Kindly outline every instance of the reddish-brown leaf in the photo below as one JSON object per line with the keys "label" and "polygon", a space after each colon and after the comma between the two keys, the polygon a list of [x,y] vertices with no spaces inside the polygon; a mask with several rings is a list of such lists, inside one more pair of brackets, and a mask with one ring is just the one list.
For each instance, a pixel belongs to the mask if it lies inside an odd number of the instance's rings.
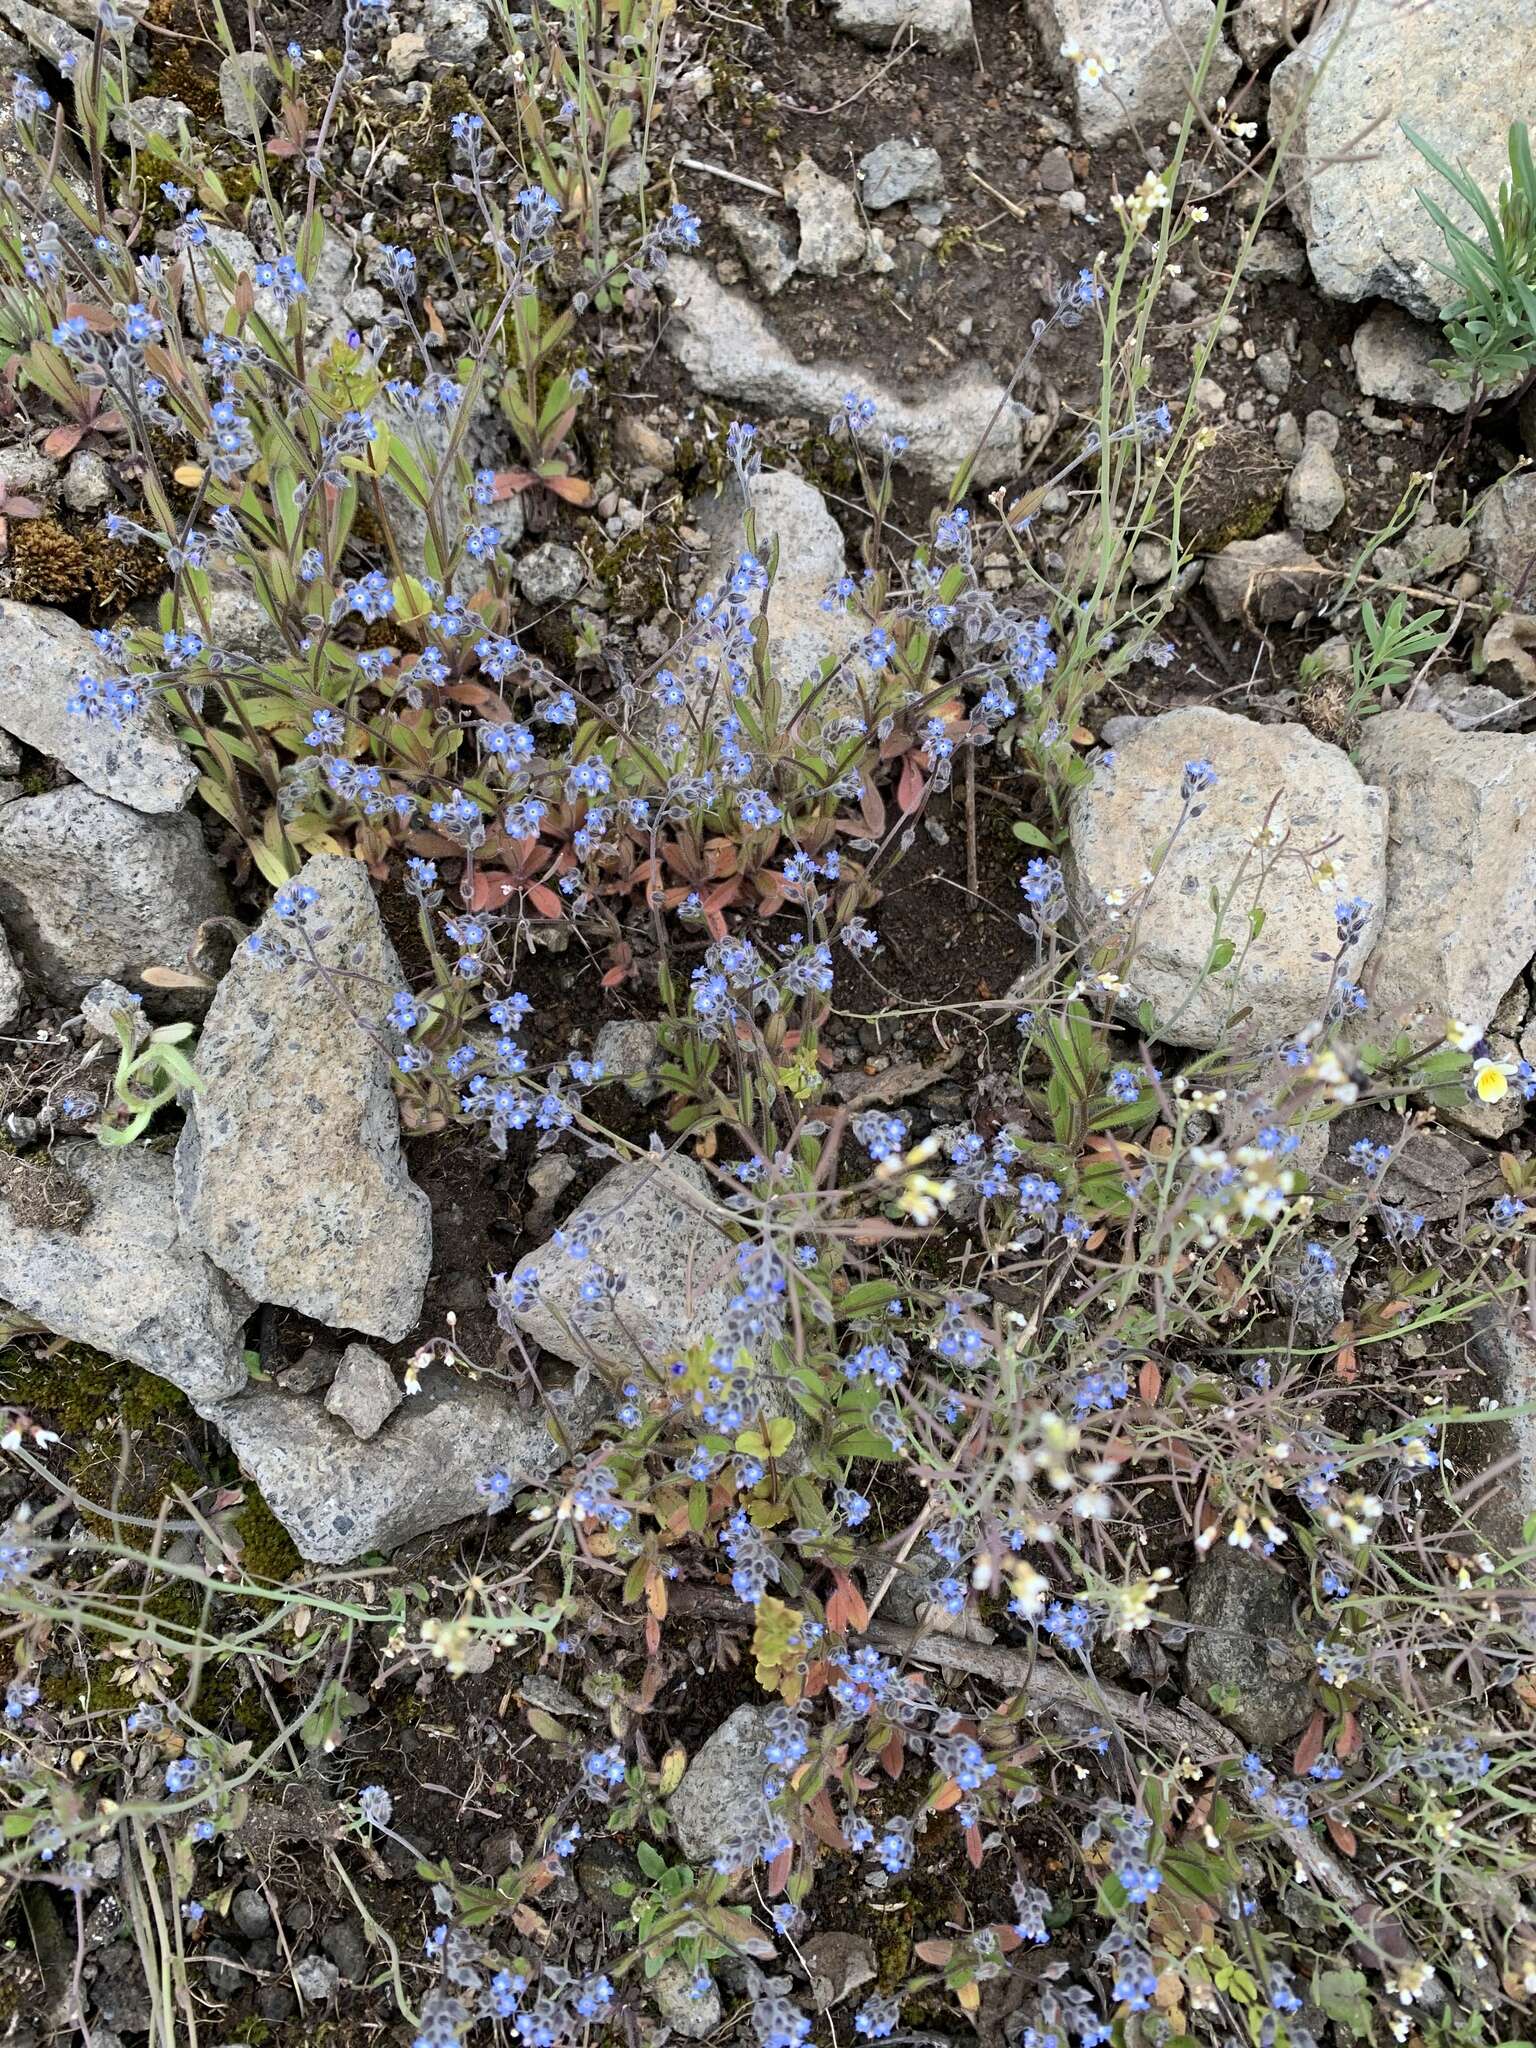
{"label": "reddish-brown leaf", "polygon": [[1352,1829],[1341,1819],[1331,1812],[1324,1816],[1328,1831],[1335,1845],[1344,1856],[1353,1857],[1357,1850],[1357,1839]]}
{"label": "reddish-brown leaf", "polygon": [[921,1960],[939,1967],[946,1965],[954,1953],[954,1942],[940,1938],[923,1940],[915,1945],[915,1953]]}
{"label": "reddish-brown leaf", "polygon": [[1142,1402],[1148,1405],[1155,1404],[1159,1397],[1162,1384],[1162,1375],[1159,1367],[1154,1360],[1148,1359],[1143,1362],[1138,1374],[1138,1393]]}
{"label": "reddish-brown leaf", "polygon": [[1336,1755],[1342,1760],[1346,1760],[1357,1752],[1361,1745],[1361,1735],[1358,1720],[1352,1709],[1347,1709],[1344,1714],[1339,1735],[1335,1745]]}
{"label": "reddish-brown leaf", "polygon": [[49,432],[42,444],[43,452],[51,458],[58,459],[70,454],[78,445],[87,430],[84,426],[71,423],[58,426]]}
{"label": "reddish-brown leaf", "polygon": [[943,1784],[930,1802],[933,1810],[937,1813],[948,1811],[958,1804],[964,1795],[959,1785],[953,1780],[948,1780]]}
{"label": "reddish-brown leaf", "polygon": [[903,763],[898,780],[897,791],[898,807],[904,815],[911,815],[921,806],[926,787],[926,782],[916,756],[909,754]]}
{"label": "reddish-brown leaf", "polygon": [[1326,1716],[1320,1707],[1315,1710],[1298,1744],[1293,1758],[1292,1769],[1295,1776],[1304,1777],[1323,1752]]}
{"label": "reddish-brown leaf", "polygon": [[564,917],[564,905],[560,897],[551,889],[541,883],[530,883],[525,892],[529,903],[543,916],[552,920],[557,920]]}
{"label": "reddish-brown leaf", "polygon": [[476,870],[465,892],[466,907],[474,913],[502,908],[517,891],[517,884],[511,876],[500,870]]}
{"label": "reddish-brown leaf", "polygon": [[983,1860],[983,1843],[980,1828],[973,1822],[966,1830],[965,1839],[967,1857],[973,1868],[979,1870]]}
{"label": "reddish-brown leaf", "polygon": [[767,1896],[772,1897],[778,1895],[787,1885],[792,1865],[793,1855],[793,1845],[783,1850],[774,1860],[768,1869]]}
{"label": "reddish-brown leaf", "polygon": [[555,476],[541,479],[546,488],[565,502],[577,507],[586,507],[593,502],[594,494],[592,485],[586,480],[571,476]]}
{"label": "reddish-brown leaf", "polygon": [[880,1754],[879,1761],[889,1777],[894,1781],[900,1779],[904,1768],[905,1749],[903,1737],[900,1730],[893,1730],[890,1739]]}
{"label": "reddish-brown leaf", "polygon": [[842,1632],[849,1628],[862,1631],[868,1627],[869,1617],[867,1606],[857,1585],[844,1571],[834,1570],[835,1590],[827,1603],[826,1616],[828,1626],[835,1631]]}

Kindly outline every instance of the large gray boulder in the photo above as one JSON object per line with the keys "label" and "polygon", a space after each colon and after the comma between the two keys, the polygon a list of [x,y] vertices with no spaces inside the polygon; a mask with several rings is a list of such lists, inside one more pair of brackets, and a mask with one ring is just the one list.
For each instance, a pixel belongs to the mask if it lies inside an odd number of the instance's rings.
{"label": "large gray boulder", "polygon": [[1418,131],[1447,161],[1463,166],[1486,192],[1496,192],[1508,168],[1506,134],[1511,120],[1536,118],[1531,52],[1536,45],[1536,0],[1435,0],[1417,8],[1391,0],[1360,0],[1334,9],[1273,74],[1268,130],[1283,150],[1289,208],[1306,239],[1314,277],[1323,292],[1345,301],[1384,296],[1424,319],[1436,317],[1458,294],[1456,284],[1435,267],[1447,261],[1443,238],[1416,195],[1425,190],[1457,224],[1473,231],[1476,219],[1410,144],[1403,125]]}
{"label": "large gray boulder", "polygon": [[90,1142],[68,1142],[43,1160],[8,1158],[0,1166],[0,1299],[56,1334],[143,1367],[176,1385],[201,1410],[229,1398],[247,1384],[240,1335],[254,1305],[178,1230],[171,1159],[140,1145],[109,1149]]}
{"label": "large gray boulder", "polygon": [[1371,1000],[1369,1021],[1373,1034],[1450,1018],[1481,1028],[1488,1024],[1507,989],[1536,952],[1536,739],[1511,733],[1454,731],[1434,712],[1392,711],[1367,720],[1357,751],[1361,772],[1389,795],[1389,836],[1384,917],[1363,981]]}
{"label": "large gray boulder", "polygon": [[[196,819],[183,813],[148,815],[75,784],[0,805],[0,914],[34,974],[57,1001],[73,1001],[105,978],[144,993],[143,971],[150,966],[183,964],[204,920],[228,913],[230,901]],[[164,1007],[174,1006],[163,994],[155,999]]]}
{"label": "large gray boulder", "polygon": [[[406,1400],[369,1440],[360,1439],[345,1422],[327,1413],[318,1395],[293,1395],[268,1385],[255,1385],[209,1415],[307,1561],[335,1565],[348,1563],[487,1510],[478,1482],[497,1471],[517,1485],[539,1482],[560,1467],[567,1454],[556,1441],[541,1410],[521,1410],[504,1390],[485,1382],[466,1383],[439,1367],[423,1374],[420,1393]],[[591,1400],[561,1416],[572,1443],[580,1441],[597,1413]]]}
{"label": "large gray boulder", "polygon": [[[708,1181],[701,1167],[691,1159],[642,1159],[614,1168],[575,1209],[554,1239],[521,1259],[513,1275],[513,1291],[528,1294],[527,1306],[514,1311],[516,1322],[537,1345],[575,1365],[590,1365],[611,1384],[659,1379],[663,1367],[693,1345],[716,1337],[737,1290],[734,1244],[707,1212]],[[583,1285],[599,1270],[618,1284],[591,1301],[582,1298]],[[571,1256],[571,1245],[585,1246],[585,1256]]]}
{"label": "large gray boulder", "polygon": [[[1167,1043],[1211,1048],[1236,1029],[1250,1042],[1274,1043],[1323,1017],[1336,953],[1335,898],[1360,897],[1370,904],[1362,937],[1347,958],[1345,972],[1356,978],[1381,922],[1386,881],[1387,803],[1382,791],[1367,787],[1345,754],[1297,725],[1262,726],[1238,716],[1198,706],[1139,723],[1074,799],[1064,868],[1070,907],[1086,960],[1101,946],[1118,953],[1134,930],[1135,955],[1118,970],[1128,986],[1120,1004],[1129,1015],[1149,999],[1159,1035]],[[1186,763],[1209,763],[1217,780],[1193,799],[1194,812],[1179,826]],[[1228,964],[1207,970],[1214,950],[1223,939],[1233,944]],[[1320,888],[1319,863],[1325,856],[1342,879]],[[1257,937],[1250,930],[1250,911],[1265,912]],[[1143,876],[1156,871],[1142,898]]]}
{"label": "large gray boulder", "polygon": [[[381,923],[365,867],[340,855],[316,855],[290,886],[318,892],[298,928],[269,911],[251,945],[237,955],[208,1012],[195,1060],[202,1088],[193,1099],[176,1153],[177,1202],[186,1233],[257,1299],[294,1308],[326,1324],[392,1340],[406,1336],[419,1317],[431,1260],[432,1234],[428,1199],[412,1182],[403,1159],[389,1054],[380,1037],[357,1020],[381,1013],[404,975]],[[310,945],[324,972],[309,972]]]}
{"label": "large gray boulder", "polygon": [[197,782],[198,771],[187,749],[170,732],[155,706],[119,731],[105,720],[88,720],[66,709],[74,684],[82,674],[102,676],[104,661],[90,634],[66,614],[47,608],[8,601],[0,609],[0,728],[50,758],[95,792],[144,813],[180,811]]}
{"label": "large gray boulder", "polygon": [[780,414],[805,414],[825,420],[838,413],[850,388],[876,402],[877,434],[903,434],[909,443],[898,463],[937,488],[946,489],[973,449],[980,449],[970,483],[979,489],[995,484],[1019,470],[1022,447],[1021,410],[1008,401],[1003,387],[982,367],[970,364],[917,400],[841,362],[820,358],[803,364],[769,327],[752,300],[723,289],[708,266],[694,258],[673,258],[665,281],[675,303],[663,338],[701,392]]}
{"label": "large gray boulder", "polygon": [[[1078,128],[1084,142],[1097,148],[1138,127],[1147,135],[1182,119],[1192,94],[1196,67],[1217,20],[1213,0],[1030,0],[1030,13],[1052,65],[1067,78],[1074,97]],[[1231,88],[1239,70],[1238,58],[1218,35],[1206,76],[1203,100],[1208,106]],[[1075,50],[1099,60],[1105,71],[1097,78],[1068,52]]]}
{"label": "large gray boulder", "polygon": [[683,1854],[696,1866],[707,1865],[717,1858],[733,1858],[739,1844],[750,1841],[766,1820],[767,1808],[762,1789],[767,1768],[763,1753],[768,1734],[767,1717],[762,1710],[749,1704],[738,1707],[706,1741],[691,1760],[669,1803],[670,1816]]}

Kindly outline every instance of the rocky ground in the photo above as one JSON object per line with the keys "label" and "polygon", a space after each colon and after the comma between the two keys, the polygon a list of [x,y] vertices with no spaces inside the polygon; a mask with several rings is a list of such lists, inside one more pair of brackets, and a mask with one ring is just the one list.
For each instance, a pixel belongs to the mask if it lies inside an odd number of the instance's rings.
{"label": "rocky ground", "polygon": [[[42,1517],[65,1552],[76,1537],[106,1573],[88,1608],[25,1591],[0,1550],[14,1726],[91,1812],[84,1880],[0,1861],[0,2040],[407,2040],[439,1947],[421,1964],[423,1873],[440,1888],[427,1912],[487,1925],[508,1872],[516,1943],[592,1971],[624,1950],[643,1835],[702,1868],[773,1827],[761,1786],[778,1670],[728,1589],[729,1566],[671,1545],[706,1511],[683,1455],[647,1548],[548,1545],[487,1486],[562,1501],[590,1447],[623,1444],[638,1373],[657,1371],[728,1324],[749,1180],[723,1181],[713,1141],[674,1151],[684,1100],[654,967],[615,982],[617,922],[532,919],[517,981],[543,1058],[600,1064],[589,1117],[558,1144],[516,1130],[500,1153],[402,1087],[397,1042],[358,1028],[354,986],[417,987],[430,970],[401,844],[306,840],[283,874],[210,798],[207,759],[170,721],[72,717],[72,678],[101,666],[94,630],[158,614],[161,554],[105,538],[108,516],[139,516],[144,469],[121,432],[63,414],[11,373],[0,388],[0,1513]],[[1060,802],[1020,743],[939,777],[882,879],[879,955],[840,966],[818,1068],[821,1114],[900,1113],[909,1140],[1016,1129],[1059,1143],[1018,1032],[1038,996],[1038,951],[1020,928],[1018,874],[1040,848],[1058,850],[1074,974],[1104,976],[1135,908],[1134,969],[1099,1003],[1120,1055],[1203,1084],[1200,1055],[1261,1109],[1256,1068],[1335,1009],[1341,976],[1364,992],[1295,1163],[1313,1197],[1307,1251],[1294,1272],[1228,1274],[1231,1318],[1183,1334],[1184,1385],[1262,1350],[1327,1360],[1329,1397],[1366,1372],[1355,1442],[1401,1430],[1393,1381],[1485,1417],[1449,1455],[1452,1507],[1416,1525],[1425,1580],[1488,1589],[1459,1546],[1509,1556],[1472,1649],[1438,1636],[1423,1654],[1528,1747],[1533,1704],[1529,1518],[1536,1516],[1536,1345],[1527,1243],[1479,1220],[1536,1187],[1536,391],[1516,379],[1477,404],[1441,366],[1444,243],[1417,190],[1433,182],[1402,130],[1414,127],[1494,190],[1510,120],[1536,119],[1533,0],[1241,0],[1209,52],[1200,116],[1181,162],[1178,241],[1156,255],[1156,220],[1127,269],[1127,294],[1160,277],[1137,346],[1137,407],[1185,421],[1194,452],[1155,521],[1109,544],[1137,615],[1157,622],[1114,650],[1106,643],[1058,739],[1076,761]],[[611,708],[744,545],[722,453],[726,425],[755,422],[754,518],[779,544],[764,633],[779,672],[853,662],[866,630],[828,588],[879,566],[880,551],[926,533],[960,472],[996,606],[1049,612],[1063,646],[1105,540],[1097,465],[1104,329],[1057,315],[1122,238],[1120,208],[1171,162],[1210,0],[797,0],[738,13],[703,3],[657,23],[645,115],[585,178],[594,233],[614,246],[681,203],[699,218],[698,240],[645,277],[618,276],[566,347],[584,396],[540,487],[524,442],[489,408],[466,429],[474,466],[527,477],[488,512],[509,555],[515,630],[548,668]],[[1346,1758],[1380,1688],[1319,1675],[1309,1578],[1229,1537],[1237,1481],[1152,1533],[1169,1625],[1077,1663],[961,1589],[963,1620],[941,1612],[919,1529],[932,1478],[878,1472],[876,1541],[806,1544],[808,1571],[881,1651],[922,1666],[957,1715],[1034,1688],[1073,1732],[1143,1722],[1158,1771],[1217,1772],[1249,1748],[1283,1773]],[[461,213],[443,137],[476,109],[531,153],[529,61],[479,0],[400,5],[340,102],[328,242],[304,305],[315,356],[384,310],[380,252],[418,242],[435,345],[451,354],[484,295],[483,252]],[[1076,1824],[1034,1827],[1022,1804],[988,1848],[956,1831],[878,1884],[846,1859],[826,1864],[781,1961],[834,2043],[871,1995],[929,1968],[900,2039],[1053,2042],[1038,1970],[940,1980],[963,1939],[1012,1928],[1020,1884],[1063,1895]],[[1319,1896],[1366,1931],[1348,1955],[1363,1990],[1307,1991],[1311,2037],[1523,2038],[1536,1971],[1532,1793],[1513,1779],[1467,1831],[1500,1836],[1525,1877],[1503,1865],[1438,2022],[1394,1989],[1414,1957],[1386,1906],[1421,1875],[1412,1843],[1359,1848],[1346,1817],[1275,1823],[1293,1877],[1278,1916],[1304,1922]],[[156,0],[127,43],[135,106],[110,117],[127,214],[130,149],[173,162],[199,131],[233,174],[266,148],[274,205],[303,198],[264,60],[226,52],[186,0]],[[139,1798],[161,1748],[144,1708],[177,1695],[233,1756],[216,1839],[95,1824],[108,1764],[82,1761],[110,1723],[114,1769]],[[624,2006],[630,2040],[758,2034],[741,1927]],[[910,1252],[1036,1330],[1059,1310],[963,1199]],[[0,54],[67,98],[96,27],[85,1],[0,0]],[[172,1076],[146,1135],[109,1147],[96,1136],[115,1072],[169,1025],[197,1083]],[[215,563],[208,636],[249,662],[292,652],[247,583]],[[848,441],[830,429],[855,391],[900,438],[889,502],[871,510]],[[612,1832],[580,1802],[583,1751],[621,1742],[647,1789]],[[1413,1085],[1359,1048],[1456,1046],[1504,1085]],[[1169,2038],[1262,2024],[1173,1987],[1193,1937],[1161,1931]],[[282,6],[257,26],[301,51],[323,102],[341,17]],[[1400,661],[1374,660],[1361,609],[1400,600],[1429,637]],[[276,1663],[221,1668],[212,1702],[198,1645],[211,1629],[286,1646]],[[1405,1282],[1400,1247],[1364,1198],[1416,1218],[1443,1308]],[[253,276],[272,238],[262,191],[216,247]],[[1221,899],[1247,937],[1213,968],[1206,904]],[[805,1523],[798,1449],[764,1525]],[[385,1786],[393,1812],[371,1835],[348,1816],[361,1787]],[[1170,843],[1170,796],[1193,763],[1212,772]],[[145,1978],[144,1955],[165,1954],[191,1987],[180,2006]],[[309,891],[303,972],[280,970],[298,943],[283,891]],[[1223,1092],[1178,1125],[1197,1149],[1219,1127]],[[118,1594],[150,1540],[166,1584]],[[569,1246],[590,1239],[611,1283],[595,1297]],[[30,132],[0,116],[7,174],[24,170]],[[587,1817],[580,1848],[547,1844],[545,1821]],[[777,1382],[756,1428],[805,1412]],[[40,1812],[35,1779],[6,1782],[12,1814]],[[1088,1954],[1083,1901],[1054,1957]],[[402,546],[428,545],[428,522],[400,506]],[[173,232],[144,200],[142,251]]]}

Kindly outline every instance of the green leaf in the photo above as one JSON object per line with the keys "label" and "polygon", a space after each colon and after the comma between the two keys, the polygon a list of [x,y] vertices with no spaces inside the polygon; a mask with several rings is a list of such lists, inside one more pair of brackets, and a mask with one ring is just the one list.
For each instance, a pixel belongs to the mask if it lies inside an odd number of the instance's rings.
{"label": "green leaf", "polygon": [[1038,828],[1026,821],[1021,820],[1014,822],[1011,828],[1013,836],[1027,844],[1040,848],[1048,852],[1055,852],[1055,842]]}
{"label": "green leaf", "polygon": [[653,1844],[647,1841],[642,1841],[636,1847],[636,1858],[644,1874],[653,1880],[658,1880],[665,1874],[667,1867],[665,1860]]}

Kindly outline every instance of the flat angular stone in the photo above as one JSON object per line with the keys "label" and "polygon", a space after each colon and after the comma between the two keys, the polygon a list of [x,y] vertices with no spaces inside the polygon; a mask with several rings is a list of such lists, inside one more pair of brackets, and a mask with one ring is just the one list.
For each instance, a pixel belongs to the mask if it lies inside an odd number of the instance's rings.
{"label": "flat angular stone", "polygon": [[1497,588],[1516,597],[1518,610],[1536,613],[1536,471],[1527,471],[1504,478],[1484,497],[1474,524],[1474,552],[1477,563],[1487,571]]}
{"label": "flat angular stone", "polygon": [[[690,1762],[668,1804],[680,1848],[695,1866],[711,1864],[717,1857],[730,1858],[739,1843],[750,1842],[767,1817],[762,1784],[768,1768],[763,1753],[768,1734],[767,1717],[761,1709],[747,1703],[737,1708],[708,1738]],[[751,1860],[751,1848],[740,1860]]]}
{"label": "flat angular stone", "polygon": [[344,1422],[361,1441],[374,1438],[406,1397],[388,1361],[367,1345],[355,1341],[345,1348],[325,1399],[326,1412]]}
{"label": "flat angular stone", "polygon": [[701,392],[780,414],[807,414],[825,421],[841,411],[845,393],[854,388],[877,405],[876,434],[904,434],[909,442],[897,465],[944,489],[974,450],[979,448],[970,486],[985,489],[1017,471],[1022,460],[1022,410],[1007,400],[1003,387],[981,366],[969,365],[919,399],[900,393],[853,366],[826,358],[802,363],[770,328],[751,299],[725,290],[705,263],[677,256],[669,264],[665,284],[675,302],[663,338]]}
{"label": "flat angular stone", "polygon": [[[229,898],[196,819],[186,814],[147,815],[110,800],[77,783],[0,806],[0,914],[33,972],[56,1001],[76,1001],[103,978],[119,981],[135,992],[146,992],[143,970],[153,965],[182,966],[204,920],[229,912]],[[157,992],[152,1001],[161,1011],[202,1007],[196,992]]]}
{"label": "flat angular stone", "polygon": [[[1142,998],[1152,1002],[1158,1036],[1168,1043],[1208,1048],[1235,1030],[1249,1043],[1272,1044],[1323,1018],[1336,944],[1335,898],[1362,897],[1373,907],[1344,971],[1357,979],[1383,916],[1388,804],[1382,791],[1367,786],[1344,753],[1297,725],[1265,726],[1202,706],[1171,712],[1141,723],[1073,800],[1065,872],[1069,902],[1085,952],[1122,946],[1135,922],[1135,956],[1118,970],[1128,986],[1120,1008],[1133,1016]],[[1184,764],[1207,761],[1217,775],[1178,832]],[[1230,964],[1207,975],[1207,962],[1220,939],[1234,943]],[[1281,843],[1267,858],[1268,874],[1254,835],[1273,832]],[[1136,897],[1146,872],[1157,876],[1137,910],[1116,908]],[[1325,852],[1336,873],[1324,891],[1315,866]],[[1266,915],[1256,938],[1250,934],[1249,912],[1258,906]],[[1220,919],[1210,906],[1214,890],[1224,906]]]}
{"label": "flat angular stone", "polygon": [[406,1336],[419,1317],[433,1249],[430,1206],[405,1168],[387,1046],[355,1019],[353,1002],[380,1013],[404,977],[383,927],[364,866],[341,855],[316,855],[292,885],[314,887],[319,899],[305,917],[321,963],[368,979],[343,984],[280,962],[293,930],[269,910],[252,948],[241,949],[212,1002],[195,1057],[203,1089],[193,1098],[176,1154],[177,1200],[186,1232],[257,1299],[297,1309],[321,1322],[394,1341]]}
{"label": "flat angular stone", "polygon": [[[542,1348],[576,1365],[591,1364],[610,1384],[657,1377],[669,1361],[719,1333],[737,1288],[734,1244],[705,1211],[709,1184],[701,1167],[690,1159],[627,1162],[606,1175],[564,1223],[560,1237],[588,1245],[589,1257],[573,1259],[558,1238],[526,1255],[514,1270],[513,1285],[535,1290],[526,1307],[514,1312],[520,1328]],[[620,1292],[590,1303],[580,1299],[581,1284],[598,1267],[622,1281]]]}
{"label": "flat angular stone", "polygon": [[[238,1392],[248,1382],[240,1335],[254,1305],[178,1231],[171,1159],[142,1145],[108,1149],[91,1142],[70,1142],[57,1146],[47,1162],[10,1158],[0,1179],[0,1299],[57,1334],[148,1370],[176,1385],[202,1411]],[[84,1201],[69,1199],[77,1187]]]}
{"label": "flat angular stone", "polygon": [[1372,1004],[1367,1018],[1374,1034],[1448,1017],[1481,1028],[1489,1023],[1504,993],[1536,952],[1536,740],[1519,734],[1456,731],[1432,712],[1392,711],[1367,720],[1356,752],[1361,772],[1388,793],[1390,822],[1385,917],[1363,980]]}
{"label": "flat angular stone", "polygon": [[959,55],[973,47],[972,0],[833,0],[833,26],[876,48],[889,48],[899,33],[908,32],[919,45],[942,54]]}
{"label": "flat angular stone", "polygon": [[1230,544],[1207,563],[1202,584],[1220,618],[1229,622],[1240,618],[1265,622],[1289,621],[1318,603],[1327,586],[1316,561],[1307,551],[1298,533],[1284,532]]}
{"label": "flat angular stone", "polygon": [[[759,552],[765,559],[773,542],[778,542],[777,570],[764,607],[776,675],[783,693],[782,712],[786,726],[799,708],[799,686],[819,677],[825,660],[843,661],[864,636],[860,621],[840,607],[825,610],[823,602],[830,588],[847,573],[845,540],[819,489],[789,472],[764,470],[751,480],[749,490]],[[733,570],[746,543],[741,491],[732,479],[722,497],[695,505],[695,522],[715,537],[706,566],[707,587],[718,590]],[[850,693],[846,676],[818,694],[809,716],[818,725],[831,711],[847,708]],[[690,676],[684,682],[702,717],[723,708]]]}
{"label": "flat angular stone", "polygon": [[1334,9],[1273,74],[1269,115],[1270,135],[1291,138],[1284,151],[1287,201],[1305,238],[1316,284],[1328,295],[1349,302],[1380,295],[1429,320],[1458,296],[1457,284],[1437,267],[1448,262],[1442,234],[1417,197],[1422,188],[1458,226],[1480,236],[1473,214],[1411,144],[1403,128],[1411,128],[1491,195],[1508,173],[1506,137],[1510,120],[1536,116],[1530,55],[1536,44],[1536,0],[1454,0],[1454,4],[1403,6],[1396,0],[1360,0]]}
{"label": "flat angular stone", "polygon": [[796,267],[804,274],[828,278],[859,268],[866,254],[867,236],[854,195],[847,185],[825,173],[810,157],[802,157],[787,176],[783,186],[786,202],[797,215],[800,231]]}
{"label": "flat angular stone", "polygon": [[[345,1564],[486,1510],[477,1482],[494,1471],[503,1471],[517,1484],[537,1482],[559,1468],[567,1455],[552,1435],[542,1411],[518,1409],[506,1392],[485,1382],[467,1383],[436,1367],[423,1375],[421,1393],[407,1400],[373,1438],[362,1442],[345,1423],[326,1413],[318,1395],[296,1395],[258,1384],[209,1415],[305,1558],[312,1563]],[[561,1414],[572,1445],[578,1445],[597,1416],[597,1404],[589,1399]]]}
{"label": "flat angular stone", "polygon": [[44,607],[8,601],[0,609],[0,727],[54,761],[90,789],[140,812],[163,813],[182,810],[199,775],[189,751],[171,734],[155,707],[120,732],[107,723],[70,714],[66,703],[80,674],[101,675],[104,662],[89,633],[66,614]]}

